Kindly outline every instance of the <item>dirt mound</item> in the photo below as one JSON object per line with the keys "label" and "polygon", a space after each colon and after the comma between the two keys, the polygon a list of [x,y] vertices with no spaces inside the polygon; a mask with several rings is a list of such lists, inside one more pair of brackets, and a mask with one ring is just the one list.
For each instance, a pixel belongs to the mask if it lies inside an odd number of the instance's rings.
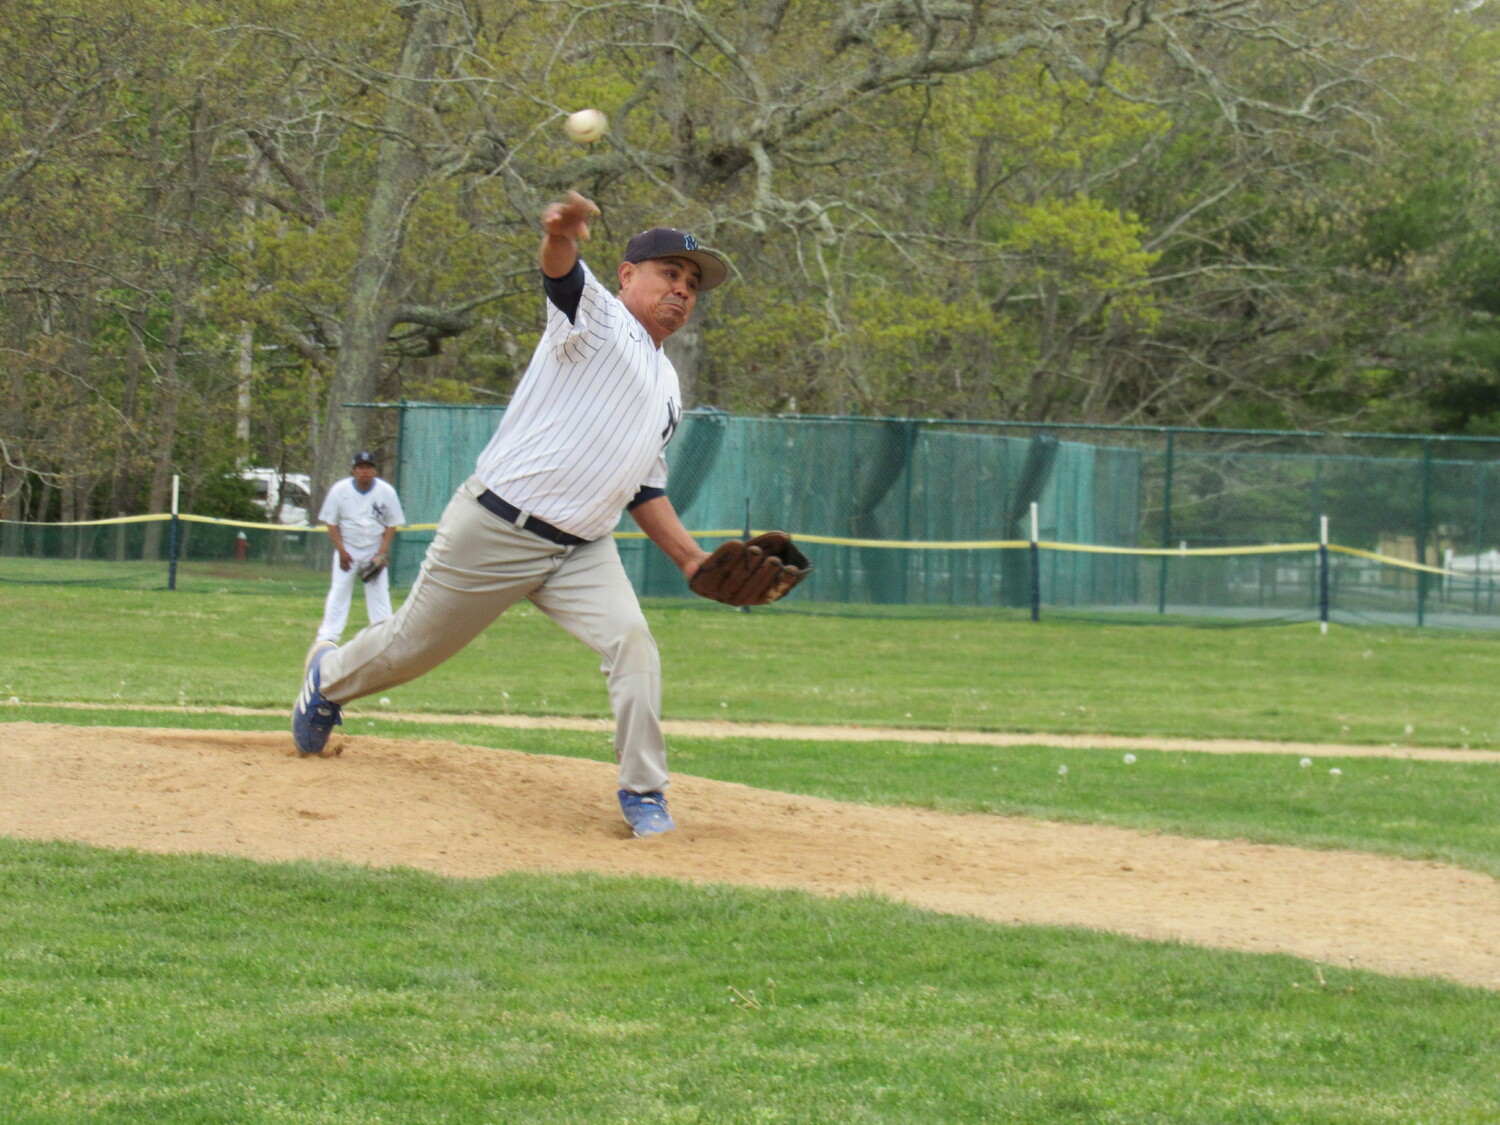
{"label": "dirt mound", "polygon": [[1397,975],[1433,976],[1500,990],[1500,896],[1493,878],[1440,864],[996,817],[865,807],[677,775],[670,793],[679,831],[654,840],[632,840],[618,812],[610,763],[429,742],[349,737],[341,757],[301,760],[284,734],[9,724],[0,738],[0,834],[172,853],[206,852],[267,860],[325,858],[378,866],[408,866],[466,878],[512,871],[590,872],[802,889],[829,895],[873,892],[925,908],[1003,922],[1058,923],[1249,952],[1279,952]]}

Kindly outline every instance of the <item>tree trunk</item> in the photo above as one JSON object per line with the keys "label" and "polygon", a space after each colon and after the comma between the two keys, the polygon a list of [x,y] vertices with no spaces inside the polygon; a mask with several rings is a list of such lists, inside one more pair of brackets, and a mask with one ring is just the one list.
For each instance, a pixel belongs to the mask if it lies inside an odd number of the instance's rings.
{"label": "tree trunk", "polygon": [[[240,468],[250,464],[250,416],[252,407],[254,338],[253,324],[242,320],[237,341],[235,430],[236,449],[235,462]],[[246,180],[252,191],[247,191],[241,205],[245,234],[244,240],[247,253],[253,255],[255,246],[254,225],[257,215],[257,204],[252,189],[264,180],[265,160],[253,143],[248,146],[246,161]],[[253,294],[254,280],[246,282]]]}
{"label": "tree trunk", "polygon": [[702,321],[706,313],[703,308],[704,298],[700,297],[698,311],[691,322],[668,338],[662,346],[679,377],[682,407],[686,409],[699,405],[698,388],[698,377],[703,349]]}
{"label": "tree trunk", "polygon": [[409,9],[407,36],[398,70],[387,91],[384,117],[385,137],[380,146],[375,182],[367,208],[361,246],[353,268],[341,323],[340,339],[313,471],[313,496],[320,497],[366,438],[367,423],[363,412],[345,407],[346,402],[372,401],[378,392],[381,352],[391,326],[394,301],[390,283],[398,264],[410,202],[421,186],[427,168],[414,140],[422,134],[421,107],[431,98],[430,83],[449,16],[442,0],[423,0]]}

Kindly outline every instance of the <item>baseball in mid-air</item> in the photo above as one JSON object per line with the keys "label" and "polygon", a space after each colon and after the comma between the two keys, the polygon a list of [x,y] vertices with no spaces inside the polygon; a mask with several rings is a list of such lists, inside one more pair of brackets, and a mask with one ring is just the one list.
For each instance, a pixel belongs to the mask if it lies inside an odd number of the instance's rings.
{"label": "baseball in mid-air", "polygon": [[596,108],[585,108],[570,114],[566,120],[565,129],[567,136],[576,143],[584,144],[596,142],[604,135],[608,124],[605,114]]}

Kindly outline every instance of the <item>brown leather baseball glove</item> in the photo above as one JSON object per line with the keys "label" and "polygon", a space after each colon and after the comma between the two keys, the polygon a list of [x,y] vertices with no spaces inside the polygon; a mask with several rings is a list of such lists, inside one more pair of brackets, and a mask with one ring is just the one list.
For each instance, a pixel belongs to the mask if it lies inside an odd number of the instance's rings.
{"label": "brown leather baseball glove", "polygon": [[781,531],[771,531],[745,541],[731,539],[718,547],[702,565],[690,581],[690,589],[700,596],[734,606],[766,605],[780,599],[804,579],[812,567],[806,556],[793,544],[789,535]]}
{"label": "brown leather baseball glove", "polygon": [[387,564],[387,559],[381,555],[377,555],[360,566],[356,573],[361,581],[367,583],[375,579]]}

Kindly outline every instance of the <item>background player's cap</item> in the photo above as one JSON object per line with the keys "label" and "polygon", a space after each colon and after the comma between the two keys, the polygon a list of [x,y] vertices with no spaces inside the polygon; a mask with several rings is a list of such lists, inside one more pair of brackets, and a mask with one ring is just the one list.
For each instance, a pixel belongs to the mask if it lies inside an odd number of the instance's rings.
{"label": "background player's cap", "polygon": [[722,283],[727,277],[727,266],[719,256],[701,248],[695,238],[687,232],[671,228],[656,227],[637,234],[628,242],[623,261],[637,263],[646,260],[679,257],[693,261],[701,270],[700,292],[709,290]]}
{"label": "background player's cap", "polygon": [[369,464],[373,466],[378,465],[376,460],[371,452],[362,450],[354,455],[351,466],[356,467],[362,464]]}

